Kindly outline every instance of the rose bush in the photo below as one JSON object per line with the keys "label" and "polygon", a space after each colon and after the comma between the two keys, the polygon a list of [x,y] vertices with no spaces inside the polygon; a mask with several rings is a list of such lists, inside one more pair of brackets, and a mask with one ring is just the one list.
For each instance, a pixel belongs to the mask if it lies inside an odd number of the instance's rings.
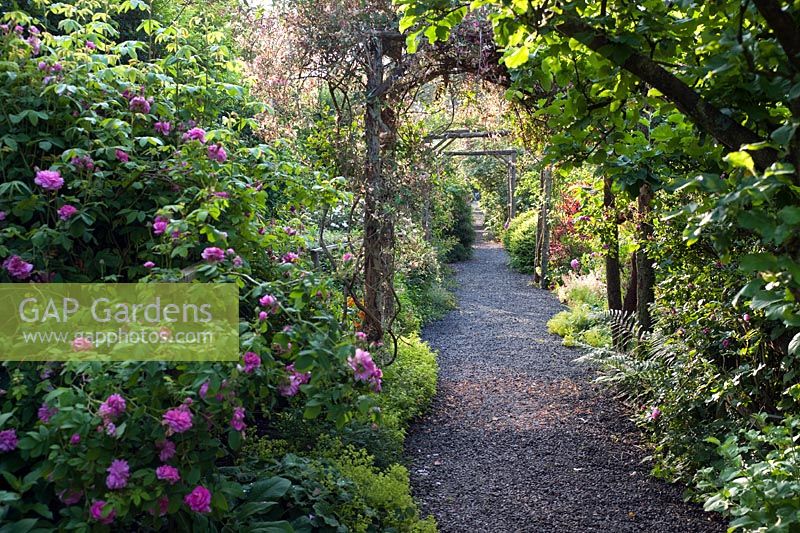
{"label": "rose bush", "polygon": [[[264,108],[248,97],[246,87],[234,84],[238,67],[210,35],[207,48],[197,49],[185,29],[145,18],[139,28],[151,41],[118,41],[115,19],[148,7],[142,2],[102,4],[89,0],[66,4],[41,2],[46,16],[39,21],[23,10],[3,13],[0,29],[0,92],[4,104],[0,122],[0,282],[235,282],[240,288],[241,363],[68,362],[63,364],[3,363],[0,371],[0,472],[4,479],[0,520],[21,528],[85,530],[103,526],[119,529],[208,528],[210,521],[228,524],[230,509],[243,502],[268,505],[219,468],[231,462],[242,442],[284,408],[302,409],[307,418],[323,416],[340,426],[358,414],[371,414],[372,391],[380,387],[380,369],[369,367],[369,376],[355,374],[347,359],[357,356],[353,334],[336,320],[343,304],[332,279],[308,271],[303,237],[285,227],[301,227],[316,209],[343,200],[341,184],[300,164],[288,145],[254,144],[252,115]],[[208,109],[226,109],[220,117]],[[238,513],[238,525],[250,515]]]}

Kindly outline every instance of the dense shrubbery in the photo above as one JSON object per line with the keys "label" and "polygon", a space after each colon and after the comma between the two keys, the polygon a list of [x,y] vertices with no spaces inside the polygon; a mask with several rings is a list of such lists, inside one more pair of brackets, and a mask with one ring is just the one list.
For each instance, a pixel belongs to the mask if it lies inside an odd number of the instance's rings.
{"label": "dense shrubbery", "polygon": [[595,347],[608,347],[612,343],[610,326],[608,322],[608,315],[604,312],[605,306],[604,284],[593,271],[584,275],[574,272],[562,277],[562,282],[557,288],[557,294],[561,302],[567,304],[569,309],[559,313],[549,320],[547,325],[549,331],[564,338],[564,344],[570,346],[581,345]]}
{"label": "dense shrubbery", "polygon": [[[384,404],[387,430],[398,435],[392,446],[402,446],[402,427],[420,411],[390,384],[395,378],[403,387],[419,383],[414,400],[431,397],[436,368],[429,351],[417,344],[408,359],[401,351],[399,366],[427,357],[416,372],[397,379],[387,372],[388,397],[379,401],[380,373],[354,375],[358,345],[351,324],[339,324],[344,304],[337,279],[311,271],[302,230],[316,210],[346,200],[342,181],[309,170],[286,143],[257,144],[253,115],[264,108],[249,97],[221,32],[206,34],[206,48],[197,48],[195,22],[145,20],[140,28],[163,53],[150,59],[147,42],[117,42],[114,18],[148,5],[130,2],[113,4],[108,18],[99,3],[86,0],[72,5],[43,3],[57,29],[20,11],[5,12],[0,30],[0,90],[5,108],[0,135],[0,253],[2,282],[174,282],[188,280],[237,283],[240,293],[241,363],[170,364],[157,362],[101,363],[3,363],[0,372],[0,471],[5,479],[0,520],[19,529],[212,529],[337,530],[335,507],[350,501],[349,525],[354,532],[395,527],[405,531],[433,531],[435,524],[419,522],[402,466],[376,471],[372,459],[349,447],[322,459],[298,459],[275,452],[276,467],[264,468],[240,448],[263,431],[279,438],[315,418],[335,431],[357,421],[369,429]],[[328,492],[317,494],[315,482]]]}
{"label": "dense shrubbery", "polygon": [[445,238],[453,242],[451,247],[443,257],[444,261],[449,263],[467,260],[472,256],[472,246],[475,237],[472,216],[472,208],[468,201],[469,193],[464,187],[452,186],[447,191],[450,197],[450,210],[452,214],[452,223],[444,231]]}
{"label": "dense shrubbery", "polygon": [[502,239],[504,246],[509,253],[512,267],[524,273],[534,273],[536,270],[536,255],[537,235],[538,213],[535,211],[528,211],[519,215],[513,219],[504,233]]}

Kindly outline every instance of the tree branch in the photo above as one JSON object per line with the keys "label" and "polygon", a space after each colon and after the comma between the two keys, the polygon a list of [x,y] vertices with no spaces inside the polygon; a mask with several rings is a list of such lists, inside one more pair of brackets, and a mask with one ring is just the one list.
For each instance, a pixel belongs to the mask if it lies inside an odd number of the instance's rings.
{"label": "tree branch", "polygon": [[[651,86],[657,89],[683,113],[693,120],[698,127],[712,136],[728,149],[737,151],[742,145],[760,143],[765,140],[751,130],[740,124],[705,100],[684,82],[649,58],[622,44],[614,42],[604,33],[582,22],[568,21],[557,25],[556,30],[566,36],[578,40],[592,50],[603,55]],[[777,160],[777,152],[771,148],[749,152],[758,168],[765,169]],[[627,57],[622,61],[617,61],[600,52],[604,47],[627,47]]]}
{"label": "tree branch", "polygon": [[774,0],[752,0],[759,12],[773,31],[776,38],[787,55],[790,63],[795,71],[800,71],[800,31],[798,25],[790,14],[782,9],[781,3]]}

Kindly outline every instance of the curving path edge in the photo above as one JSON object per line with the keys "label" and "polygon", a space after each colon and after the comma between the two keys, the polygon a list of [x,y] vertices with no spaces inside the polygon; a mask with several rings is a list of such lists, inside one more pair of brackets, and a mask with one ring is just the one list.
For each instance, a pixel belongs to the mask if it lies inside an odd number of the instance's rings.
{"label": "curving path edge", "polygon": [[440,369],[438,392],[428,413],[410,429],[406,446],[413,490],[423,512],[435,515],[441,532],[699,532],[726,531],[722,519],[682,500],[680,488],[651,477],[636,427],[627,419],[620,405],[590,380],[594,373],[573,363],[579,352],[562,346],[561,339],[547,332],[546,321],[563,308],[552,293],[530,287],[530,277],[510,271],[504,250],[499,245],[478,239],[473,260],[456,265],[458,309],[423,330],[423,336],[438,353]]}

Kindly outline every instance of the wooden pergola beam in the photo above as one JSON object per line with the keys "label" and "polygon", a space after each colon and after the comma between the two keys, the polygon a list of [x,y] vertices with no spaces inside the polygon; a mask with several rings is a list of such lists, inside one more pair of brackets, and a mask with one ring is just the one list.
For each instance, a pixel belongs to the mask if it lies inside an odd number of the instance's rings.
{"label": "wooden pergola beam", "polygon": [[444,152],[443,155],[450,156],[518,156],[520,151],[512,149],[506,149],[504,150],[483,150],[461,151],[452,151]]}
{"label": "wooden pergola beam", "polygon": [[509,221],[513,219],[516,215],[516,205],[515,194],[517,175],[517,158],[519,155],[519,151],[514,149],[506,149],[504,150],[483,150],[461,151],[453,151],[443,152],[443,155],[450,156],[488,156],[495,157],[502,160],[506,164],[508,171],[508,195],[509,199],[508,210]]}
{"label": "wooden pergola beam", "polygon": [[433,134],[426,137],[427,140],[446,139],[459,139],[482,138],[504,137],[511,134],[511,132],[506,130],[492,131],[455,130],[450,130],[439,134]]}

